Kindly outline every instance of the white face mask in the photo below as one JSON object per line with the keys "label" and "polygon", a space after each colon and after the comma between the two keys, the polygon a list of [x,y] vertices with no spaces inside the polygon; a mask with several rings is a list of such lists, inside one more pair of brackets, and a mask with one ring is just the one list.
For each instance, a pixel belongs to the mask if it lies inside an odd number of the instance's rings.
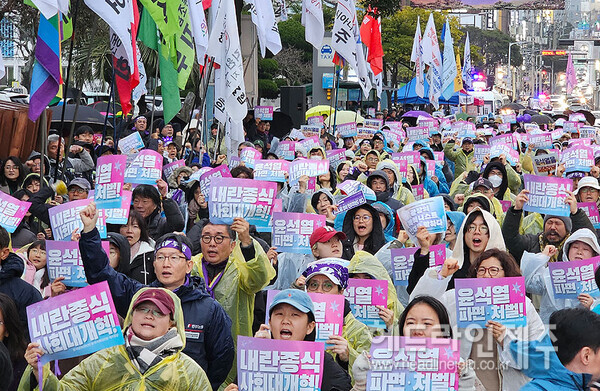
{"label": "white face mask", "polygon": [[315,155],[311,155],[309,159],[312,160],[323,160],[321,156]]}
{"label": "white face mask", "polygon": [[490,181],[494,188],[498,188],[501,185],[502,181],[503,178],[497,175],[490,175],[488,178],[489,182]]}

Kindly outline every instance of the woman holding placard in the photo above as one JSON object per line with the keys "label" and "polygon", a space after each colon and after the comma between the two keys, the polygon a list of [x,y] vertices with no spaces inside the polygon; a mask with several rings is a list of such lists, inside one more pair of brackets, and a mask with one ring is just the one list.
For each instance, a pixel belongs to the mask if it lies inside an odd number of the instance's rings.
{"label": "woman holding placard", "polygon": [[[508,329],[502,324],[495,321],[488,321],[482,335],[472,336],[472,328],[458,329],[456,296],[454,289],[446,290],[453,276],[462,269],[456,259],[447,258],[439,272],[436,268],[429,268],[417,284],[411,295],[411,300],[421,295],[429,295],[439,299],[445,306],[450,316],[450,324],[453,329],[453,334],[459,336],[461,347],[461,358],[474,360],[475,366],[475,373],[485,389],[489,391],[494,390],[512,391],[517,390],[529,381],[514,361],[508,349],[509,342],[516,339],[521,340],[535,340],[545,334],[545,327],[529,298],[525,297],[526,307],[526,326]],[[466,277],[471,278],[492,278],[515,277],[522,276],[514,257],[504,250],[493,248],[482,252],[474,261],[469,268]],[[467,227],[471,224],[467,218]]]}

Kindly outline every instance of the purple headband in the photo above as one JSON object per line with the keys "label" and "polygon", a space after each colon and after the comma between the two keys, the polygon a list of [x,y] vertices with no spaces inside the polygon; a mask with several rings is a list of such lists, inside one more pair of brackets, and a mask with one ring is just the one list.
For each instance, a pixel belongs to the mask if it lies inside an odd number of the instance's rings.
{"label": "purple headband", "polygon": [[312,276],[320,274],[327,276],[334,284],[339,285],[342,289],[346,289],[348,285],[348,281],[349,277],[348,268],[334,262],[320,261],[316,261],[308,265],[308,267],[302,274],[308,281]]}
{"label": "purple headband", "polygon": [[163,248],[172,248],[181,251],[185,256],[187,260],[191,260],[192,254],[191,250],[186,244],[182,242],[181,245],[176,241],[178,240],[170,239],[165,239],[165,240],[155,247],[155,253],[159,250]]}

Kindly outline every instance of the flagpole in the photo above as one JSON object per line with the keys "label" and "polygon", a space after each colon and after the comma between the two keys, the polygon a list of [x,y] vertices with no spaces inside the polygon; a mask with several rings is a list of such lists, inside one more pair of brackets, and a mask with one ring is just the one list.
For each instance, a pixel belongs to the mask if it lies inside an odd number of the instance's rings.
{"label": "flagpole", "polygon": [[114,71],[114,66],[113,69],[110,86],[109,87],[109,93],[107,105],[107,110],[105,114],[104,124],[103,126],[102,137],[101,146],[103,146],[105,142],[107,125],[108,123],[108,118],[110,111],[111,100],[114,100],[113,97],[115,80],[114,79],[115,74]]}
{"label": "flagpole", "polygon": [[157,56],[155,74],[153,91],[152,108],[150,122],[149,126],[151,135],[154,132],[153,125],[155,110],[156,97],[156,93],[158,81],[158,77],[160,58],[161,53],[160,52],[160,46],[157,51]]}
{"label": "flagpole", "polygon": [[336,69],[336,78],[335,76],[336,86],[334,106],[335,111],[334,112],[333,132],[334,136],[336,132],[337,110],[337,104],[339,89],[339,85],[340,73],[342,69],[341,65],[339,70]]}

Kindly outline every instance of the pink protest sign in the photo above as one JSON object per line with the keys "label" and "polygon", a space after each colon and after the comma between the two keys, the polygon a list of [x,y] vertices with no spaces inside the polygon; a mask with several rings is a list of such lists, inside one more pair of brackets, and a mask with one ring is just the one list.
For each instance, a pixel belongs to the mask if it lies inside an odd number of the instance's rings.
{"label": "pink protest sign", "polygon": [[163,160],[163,156],[153,150],[145,149],[137,153],[125,171],[125,183],[145,184],[154,185],[158,179],[160,179],[162,174]]}
{"label": "pink protest sign", "polygon": [[385,329],[386,327],[385,323],[379,315],[379,311],[376,306],[382,306],[387,308],[388,284],[387,280],[358,279],[352,278],[348,282],[348,286],[344,291],[344,295],[349,302],[354,316],[357,320],[370,327]]}
{"label": "pink protest sign", "polygon": [[547,177],[523,174],[525,189],[529,190],[528,200],[524,205],[524,210],[544,214],[560,216],[570,216],[570,206],[564,202],[569,192],[573,190],[573,182],[571,179],[556,177]]}
{"label": "pink protest sign", "polygon": [[441,163],[443,162],[445,158],[444,153],[443,151],[433,151],[434,156],[434,160],[439,163]]}
{"label": "pink protest sign", "polygon": [[444,262],[446,258],[446,248],[444,244],[437,244],[439,245],[434,245],[430,247],[429,259],[429,263],[430,267],[443,265]]}
{"label": "pink protest sign", "polygon": [[392,153],[392,160],[395,162],[405,160],[409,164],[416,166],[419,164],[420,160],[420,155],[418,151],[407,151],[409,152]]}
{"label": "pink protest sign", "polygon": [[432,118],[425,118],[418,120],[417,124],[418,126],[427,128],[429,136],[430,135],[438,132],[438,125],[436,120]]}
{"label": "pink protest sign", "polygon": [[209,208],[210,221],[214,224],[225,224],[230,225],[235,217],[244,217],[250,224],[267,227],[271,218],[273,208],[277,192],[277,184],[273,182],[260,181],[251,179],[246,179],[215,177],[210,183],[208,204]]}
{"label": "pink protest sign", "polygon": [[445,338],[393,337],[380,337],[373,340],[370,351],[371,357],[371,368],[367,374],[367,390],[434,390],[457,391],[459,380],[460,345],[458,340]]}
{"label": "pink protest sign", "polygon": [[502,210],[505,214],[508,210],[512,205],[512,201],[508,200],[499,200],[500,203],[502,207]]}
{"label": "pink protest sign", "polygon": [[586,122],[586,118],[584,114],[582,113],[573,113],[569,114],[569,121],[574,122]]}
{"label": "pink protest sign", "polygon": [[408,127],[406,130],[406,134],[409,141],[425,141],[429,139],[429,129],[426,127],[422,126],[419,126],[415,127]]}
{"label": "pink protest sign", "polygon": [[124,341],[117,314],[107,282],[103,282],[68,292],[31,305],[26,308],[31,342],[38,342],[45,354],[41,356],[40,361],[42,365],[53,360],[75,357],[93,353],[112,346],[122,345]]}
{"label": "pink protest sign", "polygon": [[199,183],[200,188],[203,195],[208,199],[209,195],[209,188],[210,184],[213,179],[218,177],[231,178],[231,174],[227,165],[222,164],[204,173],[200,176]]}
{"label": "pink protest sign", "polygon": [[126,155],[108,155],[97,158],[96,179],[96,186],[94,190],[94,197],[96,204],[99,209],[114,208],[121,206],[121,196],[124,180],[127,157]]}
{"label": "pink protest sign", "polygon": [[512,133],[508,133],[510,134],[504,134],[500,135],[490,138],[489,143],[490,146],[492,147],[496,145],[507,145],[511,148],[515,148],[516,147]]}
{"label": "pink protest sign", "polygon": [[590,172],[591,168],[595,163],[594,156],[594,152],[592,148],[585,146],[572,146],[567,149],[562,151],[561,162],[564,163],[566,172],[581,171],[586,172]]}
{"label": "pink protest sign", "polygon": [[[62,281],[66,286],[75,287],[82,287],[87,285],[84,267],[82,261],[78,242],[74,241],[60,241],[46,240],[47,266],[48,276],[50,281],[54,281],[57,277],[65,277]],[[107,256],[110,252],[110,247],[108,241],[102,241],[102,246]]]}
{"label": "pink protest sign", "polygon": [[289,170],[289,162],[285,160],[263,159],[255,161],[254,175],[253,178],[257,180],[261,180],[279,182],[286,182],[287,178],[287,174]]}
{"label": "pink protest sign", "polygon": [[533,148],[544,149],[553,148],[553,140],[551,132],[543,132],[545,133],[533,134],[529,135],[529,142]]}
{"label": "pink protest sign", "polygon": [[600,216],[598,208],[596,202],[580,202],[577,204],[578,208],[583,209],[585,213],[588,217],[595,229],[600,229]]}
{"label": "pink protest sign", "polygon": [[498,124],[498,131],[501,133],[506,133],[510,131],[511,127],[510,123],[502,123]]}
{"label": "pink protest sign", "polygon": [[273,114],[274,110],[273,106],[255,106],[254,111],[254,117],[261,120],[272,121],[273,119]]}
{"label": "pink protest sign", "polygon": [[164,166],[163,169],[164,176],[168,179],[172,172],[176,170],[177,168],[185,166],[185,160],[181,159],[182,160],[177,160]]}
{"label": "pink protest sign", "polygon": [[340,124],[336,125],[336,133],[340,138],[355,137],[357,134],[357,127],[355,122],[350,122],[352,123],[348,123]]}
{"label": "pink protest sign", "polygon": [[106,223],[113,224],[127,224],[128,219],[129,215],[132,198],[132,191],[123,190],[122,194],[121,203],[118,208],[104,209],[104,212],[106,216]]}
{"label": "pink protest sign", "polygon": [[565,121],[563,124],[563,132],[566,133],[578,133],[581,125],[582,124],[577,122],[571,121]]}
{"label": "pink protest sign", "polygon": [[346,161],[346,154],[345,156],[346,150],[344,148],[340,149],[326,150],[326,156],[330,163],[331,168],[332,167],[337,168],[340,163]]}
{"label": "pink protest sign", "polygon": [[312,116],[307,119],[307,124],[310,125],[317,125],[322,126],[324,125],[324,121],[323,116]]}
{"label": "pink protest sign", "polygon": [[399,286],[408,286],[408,279],[414,263],[414,255],[417,250],[419,250],[419,247],[407,247],[405,248],[394,248],[390,249],[391,253],[391,260],[393,269],[394,285]]}
{"label": "pink protest sign", "polygon": [[310,136],[312,137],[308,137],[303,140],[299,141],[298,144],[302,146],[306,150],[307,154],[311,149],[320,147],[320,145],[319,136]]}
{"label": "pink protest sign", "polygon": [[594,257],[590,259],[566,262],[549,262],[548,267],[555,299],[568,299],[577,300],[578,296],[584,293],[596,297],[600,297],[600,292],[595,281],[595,271],[600,263],[600,257]]}
{"label": "pink protest sign", "polygon": [[302,134],[306,137],[319,136],[321,131],[322,127],[317,125],[301,125],[301,130]]}
{"label": "pink protest sign", "polygon": [[423,184],[420,184],[416,185],[412,185],[411,188],[412,193],[415,198],[416,201],[423,200],[424,198],[424,186]]}
{"label": "pink protest sign", "polygon": [[259,159],[262,159],[262,153],[255,149],[251,147],[247,147],[243,148],[240,154],[240,159],[244,162],[246,166],[253,169],[254,167],[254,162]]}
{"label": "pink protest sign", "polygon": [[267,339],[238,336],[237,343],[237,384],[241,390],[273,390],[282,389],[283,385],[298,385],[295,389],[320,390],[323,373],[324,354],[329,354],[324,351],[324,344],[319,342],[280,340]]}
{"label": "pink protest sign", "polygon": [[488,320],[496,321],[508,327],[520,327],[526,325],[526,297],[524,277],[504,277],[502,278],[463,278],[455,280],[455,291],[457,314],[457,323],[459,328],[473,327],[478,328],[485,328]]}
{"label": "pink protest sign", "polygon": [[[331,335],[342,335],[344,315],[344,296],[336,294],[326,294],[307,292],[313,303],[316,326],[316,336],[315,341],[320,342],[326,342]],[[276,290],[267,290],[267,297],[266,308],[269,308],[276,294],[281,291]],[[266,318],[266,323],[269,324],[269,311],[267,311]]]}
{"label": "pink protest sign", "polygon": [[295,152],[296,142],[294,141],[280,141],[275,152],[279,158],[291,161],[295,159]]}
{"label": "pink protest sign", "polygon": [[236,167],[241,165],[242,162],[240,158],[236,156],[231,156],[229,159],[229,168],[232,169]]}
{"label": "pink protest sign", "polygon": [[329,173],[329,161],[327,160],[297,159],[289,165],[289,182],[291,186],[297,184],[300,177],[304,175],[311,177],[315,177]]}
{"label": "pink protest sign", "polygon": [[71,234],[77,229],[81,230],[83,226],[79,213],[92,201],[89,199],[72,201],[59,205],[53,207],[48,210],[54,240],[71,240]]}
{"label": "pink protest sign", "polygon": [[32,203],[25,201],[21,201],[1,191],[0,192],[0,226],[4,227],[9,233],[13,233],[24,218]]}
{"label": "pink protest sign", "polygon": [[305,213],[292,213],[274,212],[272,219],[272,246],[276,247],[278,252],[296,253],[305,254],[311,254],[310,241],[309,243],[310,236],[315,229],[326,226],[326,219],[324,215],[311,214]]}
{"label": "pink protest sign", "polygon": [[432,178],[430,177],[436,176],[436,164],[435,160],[427,160],[425,161],[426,165],[427,177]]}
{"label": "pink protest sign", "polygon": [[511,124],[513,123],[517,123],[516,116],[516,114],[512,113],[514,114],[509,114],[503,115],[501,116],[502,120],[503,123],[507,123]]}

